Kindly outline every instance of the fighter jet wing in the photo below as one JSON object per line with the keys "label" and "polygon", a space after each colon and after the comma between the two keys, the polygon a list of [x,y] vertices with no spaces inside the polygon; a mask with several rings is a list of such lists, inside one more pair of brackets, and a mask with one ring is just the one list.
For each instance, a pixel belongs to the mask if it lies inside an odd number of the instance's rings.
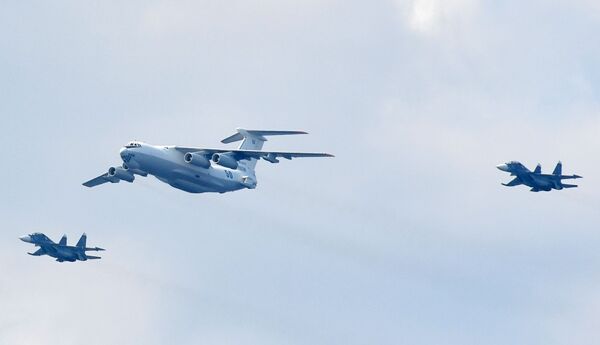
{"label": "fighter jet wing", "polygon": [[205,154],[206,156],[210,156],[215,153],[232,153],[237,160],[254,158],[258,159],[262,158],[266,160],[274,163],[278,162],[277,158],[282,157],[288,159],[304,157],[334,157],[333,155],[326,153],[300,152],[291,152],[269,151],[252,150],[226,149],[198,148],[175,146],[174,149],[184,153],[192,152],[196,153]]}
{"label": "fighter jet wing", "polygon": [[104,174],[99,176],[84,183],[83,184],[84,186],[89,187],[94,187],[108,182],[117,183],[120,181],[117,179],[113,179],[106,173]]}
{"label": "fighter jet wing", "polygon": [[502,183],[502,185],[511,187],[523,184],[519,178],[518,177],[514,179],[513,180],[506,184]]}
{"label": "fighter jet wing", "polygon": [[46,252],[44,248],[41,248],[36,251],[37,252],[32,253],[28,253],[29,255],[36,256],[40,256],[46,254]]}

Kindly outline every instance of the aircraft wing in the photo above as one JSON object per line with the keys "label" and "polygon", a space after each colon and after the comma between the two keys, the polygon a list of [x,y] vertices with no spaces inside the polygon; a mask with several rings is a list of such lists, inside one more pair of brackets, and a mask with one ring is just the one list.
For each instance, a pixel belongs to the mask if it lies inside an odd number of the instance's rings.
{"label": "aircraft wing", "polygon": [[333,155],[326,153],[300,152],[265,151],[257,150],[223,149],[201,148],[187,147],[175,146],[174,149],[184,153],[192,152],[207,155],[205,156],[210,156],[216,153],[232,153],[237,160],[249,159],[254,158],[258,159],[262,158],[273,163],[278,162],[277,158],[282,157],[289,160],[293,158],[310,157],[333,157]]}
{"label": "aircraft wing", "polygon": [[46,254],[46,252],[44,248],[41,248],[36,251],[37,252],[32,253],[28,253],[29,255],[36,256],[40,256]]}
{"label": "aircraft wing", "polygon": [[511,187],[523,184],[521,180],[518,177],[507,183],[506,184],[502,183],[502,185]]}
{"label": "aircraft wing", "polygon": [[109,182],[115,183],[118,182],[120,180],[109,177],[108,173],[99,176],[84,183],[83,184],[84,186],[89,187],[93,187]]}

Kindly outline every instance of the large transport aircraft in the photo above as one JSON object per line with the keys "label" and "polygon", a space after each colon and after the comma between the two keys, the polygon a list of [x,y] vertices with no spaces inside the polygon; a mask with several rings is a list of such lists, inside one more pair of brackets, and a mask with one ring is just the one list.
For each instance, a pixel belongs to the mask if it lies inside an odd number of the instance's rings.
{"label": "large transport aircraft", "polygon": [[222,193],[245,189],[256,189],[257,182],[255,171],[255,166],[258,160],[262,159],[271,163],[278,163],[280,157],[290,160],[294,158],[305,157],[334,157],[326,153],[310,153],[265,151],[261,150],[267,136],[284,135],[308,134],[302,131],[247,130],[238,128],[236,133],[222,140],[222,144],[242,141],[238,149],[220,149],[174,146],[156,146],[133,140],[120,150],[120,155],[123,161],[121,166],[110,167],[106,173],[82,184],[87,187],[93,187],[107,182],[116,183],[122,181],[133,182],[136,175],[143,176],[152,175],[175,188],[192,193],[218,192]]}

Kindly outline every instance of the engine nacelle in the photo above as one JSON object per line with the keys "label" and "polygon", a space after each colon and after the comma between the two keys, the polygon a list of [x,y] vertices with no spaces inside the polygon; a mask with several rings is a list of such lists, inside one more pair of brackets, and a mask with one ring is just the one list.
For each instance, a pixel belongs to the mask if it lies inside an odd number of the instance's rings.
{"label": "engine nacelle", "polygon": [[204,168],[209,168],[210,166],[210,161],[203,155],[195,153],[186,153],[184,156],[184,161],[191,164]]}
{"label": "engine nacelle", "polygon": [[235,159],[228,155],[224,154],[215,153],[212,157],[212,161],[222,166],[232,169],[237,169],[238,165],[238,163]]}
{"label": "engine nacelle", "polygon": [[110,167],[108,171],[108,176],[111,178],[115,178],[129,182],[133,182],[135,178],[133,174],[133,173],[122,167]]}

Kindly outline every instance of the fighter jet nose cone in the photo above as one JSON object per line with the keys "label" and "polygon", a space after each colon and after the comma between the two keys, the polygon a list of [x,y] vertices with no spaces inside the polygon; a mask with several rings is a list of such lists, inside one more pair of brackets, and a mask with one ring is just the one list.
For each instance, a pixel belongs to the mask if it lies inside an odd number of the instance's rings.
{"label": "fighter jet nose cone", "polygon": [[498,169],[502,171],[508,171],[508,166],[505,164],[500,164],[496,166],[497,168]]}
{"label": "fighter jet nose cone", "polygon": [[25,242],[31,242],[31,237],[27,235],[19,237],[19,239]]}

